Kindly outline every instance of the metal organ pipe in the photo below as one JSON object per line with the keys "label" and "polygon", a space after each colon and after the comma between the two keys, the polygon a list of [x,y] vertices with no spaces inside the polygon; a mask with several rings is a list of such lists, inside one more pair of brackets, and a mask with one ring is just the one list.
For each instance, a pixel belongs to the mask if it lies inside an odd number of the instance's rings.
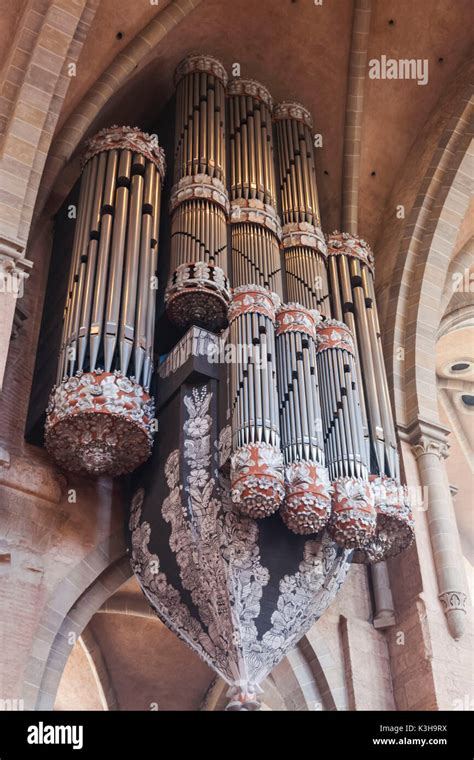
{"label": "metal organ pipe", "polygon": [[276,314],[276,338],[278,369],[278,384],[282,446],[285,464],[286,500],[280,511],[283,520],[292,531],[303,534],[319,532],[326,524],[331,514],[331,488],[326,468],[316,361],[316,327],[320,317],[317,312],[312,312],[297,304],[285,304]]}
{"label": "metal organ pipe", "polygon": [[149,394],[154,327],[153,315],[156,290],[152,288],[150,273],[156,269],[157,237],[161,189],[165,168],[164,155],[156,140],[137,128],[113,127],[101,131],[89,141],[83,159],[83,169],[58,371],[57,383],[50,396],[45,431],[45,444],[58,464],[73,471],[116,475],[131,471],[148,458],[152,442],[153,402]]}
{"label": "metal organ pipe", "polygon": [[327,237],[331,277],[331,294],[334,302],[339,301],[343,319],[351,330],[354,337],[356,354],[358,361],[359,386],[363,397],[363,413],[366,417],[367,435],[370,435],[370,454],[369,465],[372,473],[399,478],[399,464],[396,440],[381,346],[373,282],[374,260],[368,244],[357,236],[336,232]]}
{"label": "metal organ pipe", "polygon": [[308,309],[317,309],[325,318],[330,316],[329,294],[326,266],[326,244],[321,230],[312,134],[313,124],[311,115],[304,107],[296,103],[279,103],[274,109],[278,149],[278,157],[283,227],[283,248],[288,300],[300,303]]}
{"label": "metal organ pipe", "polygon": [[223,66],[216,58],[204,55],[190,55],[180,63],[175,74],[176,94],[175,171],[170,210],[172,215],[171,230],[171,274],[166,293],[167,312],[171,321],[181,327],[197,324],[212,330],[219,330],[225,325],[230,294],[227,273],[227,220],[229,212],[229,202],[226,188],[225,113],[225,90],[227,75]]}
{"label": "metal organ pipe", "polygon": [[328,470],[334,490],[329,530],[337,542],[349,549],[359,549],[367,545],[375,533],[376,519],[373,494],[368,477],[368,465],[365,455],[359,397],[355,371],[354,346],[351,333],[345,324],[335,320],[326,320],[318,326],[318,346],[317,361],[322,390],[322,420]]}
{"label": "metal organ pipe", "polygon": [[273,102],[267,89],[254,80],[235,79],[230,81],[227,90],[229,102],[229,135],[231,163],[230,193],[231,199],[232,281],[235,288],[250,283],[256,283],[283,297],[280,244],[281,240],[281,229],[276,210],[276,196],[273,147],[272,114]]}
{"label": "metal organ pipe", "polygon": [[280,448],[280,430],[276,381],[275,320],[275,303],[279,305],[279,297],[258,285],[245,285],[234,290],[229,311],[229,333],[230,343],[236,350],[235,361],[230,364],[230,397],[232,436],[231,476],[232,498],[241,511],[252,517],[266,517],[277,510],[284,496],[283,458]]}
{"label": "metal organ pipe", "polygon": [[374,260],[371,250],[365,241],[355,235],[336,231],[327,237],[329,268],[331,275],[331,296],[335,309],[350,328],[354,337],[356,364],[360,388],[366,440],[369,445],[368,462],[370,474],[369,479],[374,494],[377,523],[376,532],[369,544],[355,553],[353,561],[375,562],[397,553],[411,544],[414,534],[414,527],[406,487],[400,484],[400,470],[396,436],[383,358],[374,287]]}

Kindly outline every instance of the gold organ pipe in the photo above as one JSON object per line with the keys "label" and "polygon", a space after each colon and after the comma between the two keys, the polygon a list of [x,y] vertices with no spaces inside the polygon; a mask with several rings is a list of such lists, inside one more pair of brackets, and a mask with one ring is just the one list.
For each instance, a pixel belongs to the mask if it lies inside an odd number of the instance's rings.
{"label": "gold organ pipe", "polygon": [[96,271],[96,263],[99,235],[100,217],[107,161],[107,153],[101,153],[98,158],[98,164],[95,189],[91,212],[88,252],[88,257],[80,315],[78,338],[78,361],[77,368],[82,371],[88,343],[90,322]]}
{"label": "gold organ pipe", "polygon": [[57,383],[61,382],[62,378],[66,372],[67,362],[67,351],[66,347],[68,336],[75,273],[77,272],[80,250],[79,242],[85,215],[85,197],[91,165],[89,162],[84,168],[82,173],[76,217],[76,222],[74,236],[71,262],[66,299],[66,303],[63,316],[63,325],[61,342],[57,373]]}
{"label": "gold organ pipe", "polygon": [[90,370],[96,369],[103,331],[104,306],[106,293],[108,267],[110,251],[110,245],[113,220],[114,203],[118,162],[118,150],[111,150],[104,154],[107,158],[107,168],[101,213],[100,231],[96,277],[93,300],[90,328]]}
{"label": "gold organ pipe", "polygon": [[207,151],[208,161],[208,174],[212,177],[214,177],[216,172],[215,147],[215,131],[214,127],[215,109],[215,78],[211,74],[208,78],[207,91],[207,131],[208,147]]}
{"label": "gold organ pipe", "polygon": [[104,357],[105,369],[108,373],[112,367],[118,334],[122,280],[125,251],[129,196],[130,177],[132,162],[132,154],[130,150],[122,150],[120,153],[117,184],[114,223],[111,247],[111,253],[109,287],[107,296],[105,316]]}
{"label": "gold organ pipe", "polygon": [[154,189],[156,170],[153,164],[149,162],[146,167],[144,183],[139,263],[138,286],[138,295],[136,307],[136,328],[134,338],[134,374],[137,381],[142,383],[141,376],[144,365],[147,347],[147,316],[149,299],[152,297],[151,286],[152,252],[151,246],[152,238],[154,195]]}
{"label": "gold organ pipe", "polygon": [[73,291],[73,298],[71,308],[71,318],[69,326],[69,337],[68,348],[70,352],[69,361],[69,375],[73,375],[77,367],[77,340],[79,327],[80,311],[87,261],[87,256],[90,228],[90,222],[96,177],[97,173],[98,156],[94,156],[91,160],[92,162],[91,173],[85,199],[85,211],[84,224],[80,241],[80,251],[77,274],[75,276],[75,287]]}
{"label": "gold organ pipe", "polygon": [[[71,267],[72,307],[66,310],[65,337],[73,352],[61,358],[76,381],[61,382],[51,393],[45,424],[45,445],[58,464],[75,472],[114,475],[130,472],[146,460],[151,451],[152,437],[153,400],[147,392],[152,368],[152,345],[147,328],[154,325],[154,312],[149,323],[147,318],[154,307],[155,298],[149,288],[150,271],[156,269],[156,242],[151,237],[159,232],[154,223],[159,211],[159,191],[165,170],[164,155],[156,140],[137,128],[115,126],[101,131],[88,141],[82,160],[83,167],[75,248]],[[84,405],[77,402],[77,387],[88,402]],[[115,404],[115,396],[120,396],[122,403]],[[133,363],[130,354],[134,347],[135,351]],[[74,419],[69,413],[74,406]]]}

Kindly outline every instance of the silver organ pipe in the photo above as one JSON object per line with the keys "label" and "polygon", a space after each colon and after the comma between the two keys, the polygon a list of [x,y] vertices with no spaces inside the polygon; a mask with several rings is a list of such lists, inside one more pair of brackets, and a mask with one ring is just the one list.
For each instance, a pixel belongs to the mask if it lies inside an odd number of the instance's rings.
{"label": "silver organ pipe", "polygon": [[308,310],[298,304],[286,304],[276,312],[276,340],[278,371],[278,387],[282,448],[285,464],[286,498],[280,512],[283,520],[292,531],[303,534],[319,532],[326,524],[331,514],[331,488],[326,467],[319,392],[319,383],[317,367],[316,327],[320,318],[319,314]]}
{"label": "silver organ pipe", "polygon": [[229,122],[230,166],[232,282],[235,288],[250,283],[258,284],[283,297],[280,244],[281,240],[281,229],[276,210],[276,197],[272,121],[272,99],[267,89],[254,80],[235,79],[230,81],[227,90],[229,102]]}
{"label": "silver organ pipe", "polygon": [[296,103],[280,103],[274,107],[278,150],[278,159],[283,228],[283,238],[284,262],[288,301],[297,302],[310,309],[316,309],[325,317],[330,317],[329,292],[326,265],[326,246],[320,223],[319,205],[317,191],[313,141],[313,124],[311,115],[304,107]]}
{"label": "silver organ pipe", "polygon": [[332,300],[334,309],[351,329],[354,339],[366,437],[368,443],[370,479],[374,490],[377,516],[377,528],[376,537],[364,551],[355,553],[355,561],[375,561],[398,552],[410,543],[413,537],[413,522],[409,506],[406,488],[400,485],[400,469],[396,436],[384,364],[374,287],[374,260],[371,250],[365,241],[354,235],[336,231],[327,237]]}
{"label": "silver organ pipe", "polygon": [[352,235],[337,232],[328,237],[328,249],[330,265],[332,291],[340,301],[341,318],[348,324],[355,338],[364,395],[368,429],[370,434],[372,463],[371,469],[374,473],[399,479],[399,465],[396,438],[383,359],[373,281],[373,257],[369,247],[363,240]]}
{"label": "silver organ pipe", "polygon": [[335,540],[348,548],[359,549],[367,545],[375,533],[376,517],[373,492],[369,483],[368,463],[366,459],[359,399],[355,368],[354,345],[351,333],[344,323],[334,320],[327,320],[318,325],[318,348],[317,359],[321,388],[322,420],[328,470],[334,491],[329,529]]}
{"label": "silver organ pipe", "polygon": [[234,290],[229,311],[229,335],[230,345],[235,353],[235,359],[230,365],[230,398],[232,437],[231,478],[232,498],[241,511],[252,517],[266,517],[277,510],[284,496],[283,458],[280,447],[280,432],[276,378],[275,322],[275,303],[279,303],[278,297],[259,285],[245,285]]}
{"label": "silver organ pipe", "polygon": [[113,127],[101,131],[89,141],[84,155],[79,202],[56,385],[51,394],[45,429],[45,444],[58,464],[73,471],[116,475],[133,470],[150,455],[152,440],[153,401],[149,393],[154,327],[154,319],[147,318],[150,311],[153,315],[156,290],[151,283],[151,273],[156,266],[157,237],[161,189],[165,168],[164,155],[156,140],[137,128]]}
{"label": "silver organ pipe", "polygon": [[[269,91],[254,79],[229,79],[222,64],[210,55],[190,55],[177,66],[174,183],[170,198],[171,232],[170,274],[165,296],[168,317],[179,327],[200,326],[219,333],[229,323],[228,340],[234,360],[228,364],[232,437],[231,483],[234,505],[255,519],[278,511],[289,530],[306,535],[327,529],[342,546],[354,550],[353,561],[376,562],[396,553],[412,542],[413,524],[406,488],[401,486],[396,435],[383,359],[373,280],[373,257],[367,244],[357,236],[336,232],[325,239],[321,227],[314,156],[312,116],[300,103],[284,102],[274,106]],[[149,391],[153,368],[159,217],[165,156],[153,139],[136,129],[114,127],[91,139],[84,161],[56,384],[51,397],[46,424],[46,445],[59,464],[71,470],[115,474],[131,471],[150,453],[153,406]],[[228,224],[231,242],[230,279],[228,275]]]}
{"label": "silver organ pipe", "polygon": [[227,273],[227,220],[229,212],[229,202],[226,187],[225,110],[225,90],[227,75],[221,63],[210,55],[190,55],[180,63],[175,73],[176,91],[175,163],[174,186],[171,199],[171,274],[166,293],[167,312],[171,321],[181,327],[197,324],[212,330],[219,330],[225,325],[230,294]]}

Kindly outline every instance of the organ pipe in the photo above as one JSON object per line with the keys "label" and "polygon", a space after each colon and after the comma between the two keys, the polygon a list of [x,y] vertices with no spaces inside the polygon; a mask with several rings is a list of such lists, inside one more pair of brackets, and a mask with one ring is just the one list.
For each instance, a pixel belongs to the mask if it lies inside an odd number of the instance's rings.
{"label": "organ pipe", "polygon": [[278,297],[259,285],[248,285],[234,289],[229,312],[229,332],[230,344],[236,355],[230,366],[230,400],[232,435],[231,481],[233,501],[238,504],[241,511],[252,517],[268,516],[277,510],[284,496],[283,458],[280,448],[280,431],[276,377],[275,323],[275,303],[279,304]]}
{"label": "organ pipe", "polygon": [[281,229],[276,210],[276,198],[272,119],[273,101],[267,89],[254,80],[234,79],[228,84],[229,114],[231,221],[232,274],[232,284],[237,287],[250,283],[256,283],[283,297],[280,244],[281,240]]}
{"label": "organ pipe", "polygon": [[364,397],[363,409],[366,432],[370,437],[370,469],[374,474],[385,475],[399,480],[400,474],[396,437],[383,358],[374,288],[374,258],[367,243],[354,235],[335,232],[328,239],[329,266],[334,314],[346,323],[354,336],[358,370],[358,383]]}
{"label": "organ pipe", "polygon": [[225,325],[230,294],[227,273],[227,220],[229,212],[229,203],[226,185],[226,124],[225,91],[227,75],[221,63],[211,56],[190,55],[180,63],[176,71],[175,183],[171,199],[171,273],[166,293],[166,301],[169,318],[181,328],[196,324],[212,330],[219,330]]}
{"label": "organ pipe", "polygon": [[334,490],[332,511],[329,529],[335,540],[348,548],[359,549],[366,546],[375,533],[376,519],[373,493],[369,483],[360,409],[359,394],[355,369],[354,344],[351,333],[344,323],[334,320],[327,320],[318,326],[318,372],[321,379],[321,397],[323,432],[329,474]]}
{"label": "organ pipe", "polygon": [[58,367],[57,384],[51,395],[46,421],[45,440],[47,448],[59,464],[74,471],[102,474],[119,474],[133,470],[149,456],[152,440],[153,402],[149,392],[152,371],[154,323],[156,289],[152,279],[156,269],[157,240],[162,184],[165,168],[164,155],[155,138],[131,127],[114,127],[101,131],[89,141],[82,160],[83,168]]}
{"label": "organ pipe", "polygon": [[330,317],[330,310],[326,260],[327,249],[323,234],[321,230],[312,134],[313,124],[311,115],[304,107],[296,103],[279,103],[274,109],[277,139],[281,205],[282,211],[284,260],[288,300],[300,303],[308,309],[316,309],[325,317]]}
{"label": "organ pipe", "polygon": [[286,304],[277,313],[276,339],[278,370],[278,384],[282,449],[285,461],[286,499],[281,509],[281,516],[290,529],[297,533],[316,533],[325,526],[331,514],[330,482],[326,468],[319,393],[319,382],[316,358],[316,326],[320,318],[318,312],[312,312],[297,304]]}

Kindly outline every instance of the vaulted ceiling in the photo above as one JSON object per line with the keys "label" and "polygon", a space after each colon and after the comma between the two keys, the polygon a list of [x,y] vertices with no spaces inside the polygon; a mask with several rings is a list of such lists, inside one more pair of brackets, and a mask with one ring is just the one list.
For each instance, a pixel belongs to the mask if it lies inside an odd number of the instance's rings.
{"label": "vaulted ceiling", "polygon": [[[161,112],[173,93],[173,75],[176,65],[188,52],[205,51],[221,59],[231,76],[234,64],[240,64],[240,76],[258,79],[268,87],[275,100],[296,100],[306,105],[313,114],[316,133],[323,135],[323,144],[317,153],[318,182],[324,228],[327,232],[341,225],[341,194],[349,64],[352,41],[353,0],[339,0],[317,4],[310,0],[240,0],[231,2],[203,0],[137,66],[136,72],[112,98],[87,133],[114,122],[136,124],[145,128],[156,127]],[[395,180],[404,167],[410,148],[423,130],[440,97],[469,53],[472,37],[468,22],[471,4],[468,0],[424,0],[414,3],[410,0],[379,0],[373,4],[368,41],[368,60],[382,57],[428,60],[428,83],[422,86],[413,80],[366,79],[361,124],[362,140],[359,191],[359,231],[373,246],[377,241],[386,204]],[[120,0],[102,0],[77,65],[77,76],[72,79],[58,123],[57,134],[98,77],[154,15],[168,5],[168,0],[160,0],[159,6]]]}

